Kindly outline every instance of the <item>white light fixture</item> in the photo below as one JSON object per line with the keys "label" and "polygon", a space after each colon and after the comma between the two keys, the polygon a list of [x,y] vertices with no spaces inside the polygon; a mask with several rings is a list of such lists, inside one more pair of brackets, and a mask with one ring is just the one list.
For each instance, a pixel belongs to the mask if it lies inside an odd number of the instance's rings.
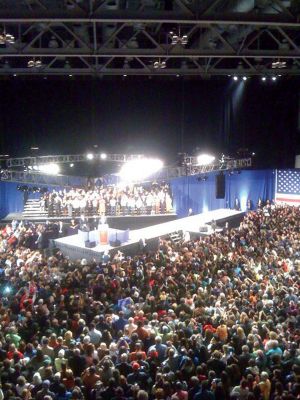
{"label": "white light fixture", "polygon": [[248,78],[245,76],[243,76],[242,80],[243,78],[243,81],[246,81]]}
{"label": "white light fixture", "polygon": [[30,68],[38,68],[42,67],[42,63],[41,60],[35,60],[34,58],[30,60],[29,60],[27,64],[27,67]]}
{"label": "white light fixture", "polygon": [[103,160],[107,159],[107,154],[105,153],[101,153],[100,156],[101,159]]}
{"label": "white light fixture", "polygon": [[271,66],[273,70],[274,69],[282,69],[287,67],[286,63],[287,65],[286,61],[282,61],[278,60],[277,61],[273,61]]}
{"label": "white light fixture", "polygon": [[264,76],[260,79],[263,81],[266,81],[267,78]]}
{"label": "white light fixture", "polygon": [[277,77],[276,76],[272,76],[272,81],[276,81],[277,79]]}
{"label": "white light fixture", "polygon": [[201,154],[197,156],[197,161],[198,165],[208,165],[214,162],[215,158],[214,156],[207,154]]}
{"label": "white light fixture", "polygon": [[178,44],[182,44],[180,45],[185,46],[188,42],[188,36],[186,35],[181,35],[180,30],[179,28],[179,32],[177,35],[175,32],[171,31],[169,33],[171,39],[171,43],[173,46]]}
{"label": "white light fixture", "polygon": [[160,60],[154,62],[153,65],[154,69],[165,69],[166,67],[166,61],[161,61],[161,59],[158,59]]}
{"label": "white light fixture", "polygon": [[71,163],[70,166],[72,169],[74,167],[74,163]]}
{"label": "white light fixture", "polygon": [[238,81],[238,76],[234,75],[236,76],[233,76],[233,80],[236,81]]}
{"label": "white light fixture", "polygon": [[92,153],[88,153],[86,156],[87,159],[89,160],[93,160],[94,159],[94,155]]}
{"label": "white light fixture", "polygon": [[131,160],[124,164],[121,169],[119,175],[123,181],[130,182],[134,182],[141,181],[154,174],[160,170],[163,166],[163,162],[159,159],[143,158],[144,159]]}
{"label": "white light fixture", "polygon": [[15,37],[12,35],[8,33],[5,33],[5,30],[4,32],[0,34],[0,45],[4,45],[8,43],[10,44],[14,44],[15,42]]}

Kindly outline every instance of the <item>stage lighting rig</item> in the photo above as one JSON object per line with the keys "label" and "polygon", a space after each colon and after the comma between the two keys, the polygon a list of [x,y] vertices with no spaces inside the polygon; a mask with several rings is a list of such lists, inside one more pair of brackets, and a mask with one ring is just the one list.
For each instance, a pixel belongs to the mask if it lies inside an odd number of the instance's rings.
{"label": "stage lighting rig", "polygon": [[40,68],[42,65],[42,61],[40,60],[35,60],[34,58],[30,60],[29,60],[27,64],[27,67],[30,68]]}
{"label": "stage lighting rig", "polygon": [[6,33],[4,30],[3,33],[0,34],[0,45],[6,45],[7,43],[12,44],[16,43],[15,42],[15,38],[12,34]]}
{"label": "stage lighting rig", "polygon": [[183,46],[187,45],[188,41],[188,36],[186,35],[181,35],[180,29],[179,27],[179,32],[178,34],[173,31],[171,31],[170,30],[169,35],[171,39],[171,43],[173,46],[179,44]]}
{"label": "stage lighting rig", "polygon": [[166,61],[159,59],[159,60],[154,62],[153,64],[153,68],[156,69],[165,69],[167,65],[166,66]]}
{"label": "stage lighting rig", "polygon": [[273,69],[281,69],[286,68],[287,65],[285,64],[287,64],[286,61],[281,61],[278,59],[277,61],[273,61],[271,67]]}

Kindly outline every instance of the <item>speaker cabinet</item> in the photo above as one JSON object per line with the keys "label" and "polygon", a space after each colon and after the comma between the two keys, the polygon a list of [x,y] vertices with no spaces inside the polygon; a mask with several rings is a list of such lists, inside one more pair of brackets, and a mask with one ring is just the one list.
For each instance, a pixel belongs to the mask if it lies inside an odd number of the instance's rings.
{"label": "speaker cabinet", "polygon": [[219,173],[221,174],[216,175],[215,180],[215,188],[216,198],[219,199],[224,199],[225,197],[225,176],[223,173]]}

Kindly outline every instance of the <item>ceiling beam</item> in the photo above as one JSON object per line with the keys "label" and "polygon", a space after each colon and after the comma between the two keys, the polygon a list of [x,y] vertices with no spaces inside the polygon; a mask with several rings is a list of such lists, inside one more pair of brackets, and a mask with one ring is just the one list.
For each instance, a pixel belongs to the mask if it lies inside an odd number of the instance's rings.
{"label": "ceiling beam", "polygon": [[110,18],[112,17],[104,18],[97,17],[87,18],[72,18],[40,17],[32,18],[32,14],[27,18],[14,18],[0,17],[0,24],[16,24],[21,23],[25,24],[40,23],[59,23],[88,24],[97,23],[102,24],[113,23],[142,24],[169,24],[192,25],[198,24],[202,26],[217,25],[236,25],[272,27],[272,26],[277,27],[277,26],[294,28],[299,29],[300,18],[290,21],[280,18],[267,17],[263,18],[245,18],[245,13],[238,13],[235,15],[231,15],[231,18],[198,19],[194,18],[193,19],[163,18],[127,18],[121,17]]}

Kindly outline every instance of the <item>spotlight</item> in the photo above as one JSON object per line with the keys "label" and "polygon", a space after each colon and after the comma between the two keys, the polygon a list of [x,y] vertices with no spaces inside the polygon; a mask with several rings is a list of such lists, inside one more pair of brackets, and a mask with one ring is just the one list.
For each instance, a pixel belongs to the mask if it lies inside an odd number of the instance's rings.
{"label": "spotlight", "polygon": [[236,81],[238,81],[238,76],[233,76],[233,80]]}
{"label": "spotlight", "polygon": [[124,164],[121,169],[119,174],[123,181],[132,182],[137,181],[141,181],[146,178],[154,174],[160,170],[163,166],[163,162],[158,159],[149,159],[145,158],[143,159],[131,160]]}
{"label": "spotlight", "polygon": [[89,160],[93,160],[94,159],[94,155],[92,153],[88,153],[86,156],[87,159]]}
{"label": "spotlight", "polygon": [[212,163],[215,159],[215,157],[211,155],[207,154],[201,154],[197,156],[197,161],[198,165],[208,165]]}
{"label": "spotlight", "polygon": [[262,81],[266,81],[266,77],[264,75],[261,79]]}
{"label": "spotlight", "polygon": [[71,163],[70,166],[72,169],[74,167],[74,163]]}
{"label": "spotlight", "polygon": [[274,75],[272,78],[272,81],[276,81],[277,79],[276,75],[275,77]]}
{"label": "spotlight", "polygon": [[105,153],[101,153],[100,156],[101,159],[103,160],[107,159],[107,154]]}
{"label": "spotlight", "polygon": [[42,172],[46,174],[53,175],[58,175],[60,171],[60,168],[58,164],[50,163],[49,164],[45,164],[41,165],[38,166],[38,171]]}
{"label": "spotlight", "polygon": [[243,78],[243,81],[246,81],[248,78],[245,76],[243,76],[242,80]]}

